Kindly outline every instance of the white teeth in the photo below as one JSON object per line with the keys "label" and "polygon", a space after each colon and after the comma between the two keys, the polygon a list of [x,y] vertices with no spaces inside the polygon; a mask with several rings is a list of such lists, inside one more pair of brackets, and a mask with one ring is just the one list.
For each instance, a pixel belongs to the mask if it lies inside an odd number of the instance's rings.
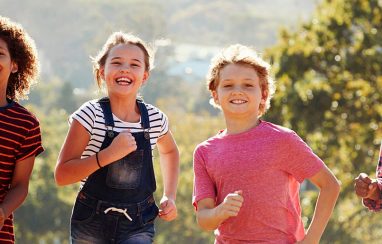
{"label": "white teeth", "polygon": [[242,104],[247,102],[243,100],[242,100],[232,100],[231,103],[238,104]]}
{"label": "white teeth", "polygon": [[126,81],[129,85],[132,81],[131,80],[125,77],[120,77],[122,78],[118,78],[116,81],[120,83],[126,83]]}
{"label": "white teeth", "polygon": [[129,85],[133,82],[128,78],[124,77],[119,77],[121,78],[117,78],[116,81],[119,85]]}

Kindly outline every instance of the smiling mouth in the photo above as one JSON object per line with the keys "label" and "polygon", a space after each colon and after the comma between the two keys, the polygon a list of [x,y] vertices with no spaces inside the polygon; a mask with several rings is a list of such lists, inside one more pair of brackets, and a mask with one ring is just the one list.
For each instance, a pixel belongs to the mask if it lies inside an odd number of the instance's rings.
{"label": "smiling mouth", "polygon": [[120,78],[117,78],[116,81],[119,85],[123,85],[126,86],[131,84],[133,82],[129,79],[124,77]]}
{"label": "smiling mouth", "polygon": [[237,104],[243,104],[248,102],[244,100],[234,99],[236,100],[231,100],[230,103]]}

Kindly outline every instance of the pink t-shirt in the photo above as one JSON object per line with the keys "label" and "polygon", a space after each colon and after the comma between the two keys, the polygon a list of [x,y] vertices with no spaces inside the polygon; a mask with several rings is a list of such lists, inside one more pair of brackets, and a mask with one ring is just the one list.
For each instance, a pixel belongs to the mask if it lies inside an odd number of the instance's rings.
{"label": "pink t-shirt", "polygon": [[262,121],[258,126],[246,132],[233,135],[226,135],[221,133],[209,139],[198,145],[194,153],[194,183],[193,204],[197,208],[197,202],[206,198],[216,199],[216,205],[220,204],[228,194],[238,190],[243,190],[244,202],[237,217],[232,217],[223,222],[215,232],[217,243],[249,243],[253,242],[280,243],[293,243],[303,239],[305,234],[301,216],[301,210],[299,200],[299,188],[302,181],[315,175],[324,165],[323,161],[315,155],[306,143],[292,130],[268,122]]}

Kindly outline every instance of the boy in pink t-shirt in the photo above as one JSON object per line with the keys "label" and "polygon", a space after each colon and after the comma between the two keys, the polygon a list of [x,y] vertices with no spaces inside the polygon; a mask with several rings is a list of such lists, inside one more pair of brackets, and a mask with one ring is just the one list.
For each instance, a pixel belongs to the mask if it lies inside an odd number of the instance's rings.
{"label": "boy in pink t-shirt", "polygon": [[[331,214],[340,190],[339,184],[335,176],[301,139],[296,133],[291,130],[259,119],[270,106],[270,100],[274,92],[274,85],[269,73],[270,66],[251,49],[241,45],[233,45],[224,50],[213,59],[208,76],[208,86],[214,102],[223,112],[227,128],[211,138],[198,145],[194,154],[194,186],[193,203],[196,209],[197,220],[202,229],[215,231],[216,236],[215,243],[318,243]],[[307,178],[321,190],[312,221],[306,233],[301,218],[301,210],[299,200],[299,191],[300,183]]]}

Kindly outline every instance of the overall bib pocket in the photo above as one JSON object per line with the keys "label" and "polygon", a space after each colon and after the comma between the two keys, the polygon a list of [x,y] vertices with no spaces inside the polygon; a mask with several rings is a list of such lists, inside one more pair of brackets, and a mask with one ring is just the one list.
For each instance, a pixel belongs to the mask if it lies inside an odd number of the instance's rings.
{"label": "overall bib pocket", "polygon": [[144,150],[136,150],[123,158],[108,165],[108,170],[106,180],[106,185],[112,188],[121,189],[130,189],[130,190],[138,188],[140,184],[141,180],[141,176],[143,164],[143,154]]}

